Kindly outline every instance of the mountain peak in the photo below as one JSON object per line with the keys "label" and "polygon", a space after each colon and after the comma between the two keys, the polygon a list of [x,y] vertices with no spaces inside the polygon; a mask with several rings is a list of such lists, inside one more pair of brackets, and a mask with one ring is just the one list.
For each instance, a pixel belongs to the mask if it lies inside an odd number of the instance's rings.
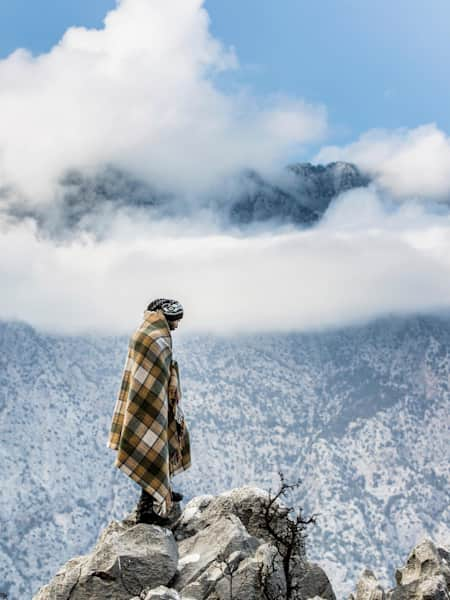
{"label": "mountain peak", "polygon": [[[292,516],[292,509],[280,502],[280,496],[252,486],[242,486],[217,495],[195,496],[182,511],[177,503],[173,506],[168,527],[136,523],[134,513],[121,522],[113,521],[104,530],[91,553],[73,558],[62,567],[51,582],[38,592],[33,600],[86,599],[143,600],[308,600],[336,600],[328,577],[321,567],[306,560],[302,520]],[[365,568],[349,600],[422,600],[447,600],[450,596],[450,553],[443,548],[437,548],[430,539],[425,539],[410,552],[404,567],[396,571],[396,587],[385,592],[372,570]]]}
{"label": "mountain peak", "polygon": [[310,598],[318,596],[327,600],[336,600],[328,578],[320,567],[307,562],[302,541],[302,528],[290,514],[290,510],[275,496],[256,487],[244,486],[215,496],[205,495],[193,498],[182,512],[176,503],[170,516],[172,523],[166,528],[136,522],[133,513],[121,522],[113,521],[104,530],[91,553],[71,559],[61,568],[52,581],[38,592],[33,600],[51,600],[66,598],[77,600],[90,598],[124,600],[180,599],[255,600],[259,598]]}

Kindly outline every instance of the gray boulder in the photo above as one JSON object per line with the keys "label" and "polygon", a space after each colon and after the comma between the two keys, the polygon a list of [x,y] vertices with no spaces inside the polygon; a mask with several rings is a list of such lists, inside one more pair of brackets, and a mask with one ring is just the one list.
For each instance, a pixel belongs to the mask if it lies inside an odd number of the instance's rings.
{"label": "gray boulder", "polygon": [[314,563],[306,563],[306,564],[303,576],[299,577],[296,588],[295,600],[307,600],[318,596],[319,597],[325,600],[337,600],[330,582],[324,570],[318,565]]}
{"label": "gray boulder", "polygon": [[396,587],[388,592],[387,597],[388,600],[449,600],[450,598],[449,591],[443,576],[432,576],[426,579],[420,580]]}
{"label": "gray boulder", "polygon": [[[179,546],[180,560],[178,574],[172,583],[183,595],[198,599],[229,599],[231,593],[234,600],[240,600],[264,597],[263,586],[269,598],[282,598],[286,596],[287,585],[279,543],[276,538],[288,534],[288,508],[278,501],[272,505],[271,511],[267,514],[269,495],[266,491],[250,486],[243,486],[223,493],[217,496],[199,496],[188,503],[181,517],[174,526],[174,534]],[[291,585],[298,589],[292,596],[293,600],[321,596],[327,600],[336,600],[328,577],[319,566],[306,561],[303,547],[294,547],[290,564]],[[235,544],[226,542],[223,536],[226,531]],[[219,521],[221,532],[218,536],[217,530]],[[270,516],[270,528],[266,521]]]}
{"label": "gray boulder", "polygon": [[231,553],[227,558],[219,559],[210,565],[200,576],[185,587],[182,591],[182,599],[191,598],[197,600],[231,600],[259,600],[263,598],[284,598],[286,594],[286,584],[281,563],[281,558],[275,547],[268,544],[261,544],[252,556],[246,556],[239,551]]}
{"label": "gray boulder", "polygon": [[[173,529],[176,540],[182,540],[191,536],[207,526],[213,520],[220,516],[234,515],[239,518],[246,530],[253,536],[270,543],[274,541],[273,535],[269,532],[265,517],[266,509],[269,498],[268,492],[259,488],[251,486],[245,486],[224,492],[217,496],[208,495],[196,497],[188,503],[180,518],[175,524]],[[278,533],[282,534],[286,532],[286,517],[289,510],[279,502],[275,502],[271,512],[271,526]]]}
{"label": "gray boulder", "polygon": [[407,561],[404,567],[397,570],[395,574],[397,584],[404,585],[428,577],[435,575],[443,575],[446,580],[447,585],[450,586],[450,555],[448,551],[443,548],[437,548],[430,539],[425,539],[417,545],[408,556]]}
{"label": "gray boulder", "polygon": [[385,600],[386,595],[384,590],[376,578],[372,570],[366,568],[361,575],[356,588],[356,593],[350,595],[349,600]]}
{"label": "gray boulder", "polygon": [[405,566],[397,570],[395,574],[397,586],[388,592],[386,600],[450,600],[450,554],[445,548],[437,548],[431,540],[425,539],[416,546],[408,556]]}
{"label": "gray boulder", "polygon": [[66,563],[51,582],[37,593],[34,600],[76,600],[89,600],[93,598],[104,600],[128,600],[132,597],[138,595],[145,589],[167,584],[176,572],[178,557],[177,545],[170,530],[152,525],[140,524],[129,527],[113,521],[104,531],[92,553],[72,560]]}
{"label": "gray boulder", "polygon": [[[218,516],[209,523],[207,527],[201,529],[194,535],[180,542],[178,546],[180,559],[178,565],[177,573],[172,583],[173,588],[182,591],[189,584],[195,581],[213,564],[218,566],[223,558],[227,559],[233,552],[238,552],[240,557],[252,556],[260,544],[259,540],[249,534],[237,516],[230,514],[226,516]],[[211,587],[209,579],[202,578],[202,593],[207,593]]]}

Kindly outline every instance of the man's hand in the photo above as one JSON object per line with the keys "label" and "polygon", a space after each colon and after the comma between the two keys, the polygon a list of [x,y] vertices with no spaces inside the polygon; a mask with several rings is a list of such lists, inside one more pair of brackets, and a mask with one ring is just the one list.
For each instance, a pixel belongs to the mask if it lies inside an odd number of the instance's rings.
{"label": "man's hand", "polygon": [[179,402],[180,399],[178,389],[176,386],[170,386],[169,384],[169,398],[170,400],[175,402]]}

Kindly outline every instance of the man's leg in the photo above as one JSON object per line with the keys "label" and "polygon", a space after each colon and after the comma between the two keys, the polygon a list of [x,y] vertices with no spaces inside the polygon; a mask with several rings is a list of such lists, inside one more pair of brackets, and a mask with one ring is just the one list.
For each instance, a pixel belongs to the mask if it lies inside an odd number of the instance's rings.
{"label": "man's leg", "polygon": [[154,524],[163,526],[168,524],[171,521],[167,518],[162,517],[155,513],[153,509],[153,497],[149,494],[142,488],[136,511],[136,523]]}
{"label": "man's leg", "polygon": [[143,522],[147,522],[153,513],[153,497],[149,494],[142,488],[136,511],[136,520],[138,523]]}

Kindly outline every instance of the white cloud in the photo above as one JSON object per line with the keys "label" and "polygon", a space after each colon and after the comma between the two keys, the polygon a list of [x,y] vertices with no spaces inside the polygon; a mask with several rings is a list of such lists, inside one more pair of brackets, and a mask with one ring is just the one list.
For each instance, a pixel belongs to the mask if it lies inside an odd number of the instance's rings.
{"label": "white cloud", "polygon": [[431,212],[419,203],[389,205],[372,190],[356,190],[343,195],[332,207],[320,225],[305,232],[283,227],[271,233],[243,236],[226,234],[207,224],[198,225],[191,232],[185,222],[146,222],[137,215],[138,229],[124,217],[118,219],[107,240],[100,242],[86,238],[62,244],[40,237],[31,221],[3,228],[0,244],[0,279],[7,292],[0,296],[0,316],[5,319],[19,318],[45,329],[75,333],[95,330],[107,333],[127,333],[135,326],[150,298],[165,296],[178,298],[185,305],[185,316],[180,332],[207,331],[226,334],[238,331],[278,331],[305,330],[349,324],[388,314],[405,314],[423,311],[447,310],[450,306],[450,216]]}
{"label": "white cloud", "polygon": [[450,195],[450,138],[434,124],[428,124],[412,129],[400,129],[394,130],[374,129],[365,133],[355,142],[343,147],[329,146],[322,149],[314,159],[318,162],[328,162],[341,160],[353,162],[376,179],[377,183],[396,197],[405,198],[412,196],[436,199],[448,199]]}
{"label": "white cloud", "polygon": [[24,50],[19,50],[0,62],[0,187],[8,185],[18,189],[34,201],[47,201],[52,196],[54,183],[66,168],[94,169],[106,163],[114,163],[154,183],[179,190],[204,188],[217,177],[240,167],[264,168],[284,159],[294,147],[320,137],[326,129],[326,114],[324,108],[291,98],[257,100],[244,93],[225,94],[214,82],[221,70],[239,68],[234,52],[223,47],[209,32],[209,18],[200,0],[120,0],[116,9],[107,14],[103,29],[70,28],[51,52],[35,57]]}
{"label": "white cloud", "polygon": [[[50,331],[126,333],[134,327],[150,298],[165,296],[179,298],[186,308],[181,332],[208,330],[213,332],[306,330],[347,324],[393,313],[446,310],[450,307],[450,216],[434,209],[434,204],[410,200],[410,196],[440,199],[450,194],[450,140],[433,124],[412,130],[372,131],[344,148],[325,147],[316,158],[321,161],[351,160],[376,177],[377,189],[355,190],[337,199],[318,226],[303,232],[289,227],[246,235],[222,231],[197,212],[196,222],[179,219],[151,221],[135,208],[109,216],[100,229],[106,239],[96,240],[83,233],[64,243],[44,237],[33,222],[9,223],[0,215],[0,319],[20,319]],[[244,167],[263,169],[279,164],[296,145],[321,138],[327,126],[325,109],[299,99],[279,96],[258,100],[243,92],[225,93],[216,82],[221,70],[238,68],[236,56],[210,35],[208,17],[200,0],[121,0],[99,31],[72,27],[49,53],[35,57],[21,49],[0,63],[0,187],[9,186],[35,203],[55,200],[55,183],[66,168],[79,168],[89,173],[110,162],[145,179],[175,191],[200,192],[231,171]],[[390,197],[409,199],[398,204]]]}

